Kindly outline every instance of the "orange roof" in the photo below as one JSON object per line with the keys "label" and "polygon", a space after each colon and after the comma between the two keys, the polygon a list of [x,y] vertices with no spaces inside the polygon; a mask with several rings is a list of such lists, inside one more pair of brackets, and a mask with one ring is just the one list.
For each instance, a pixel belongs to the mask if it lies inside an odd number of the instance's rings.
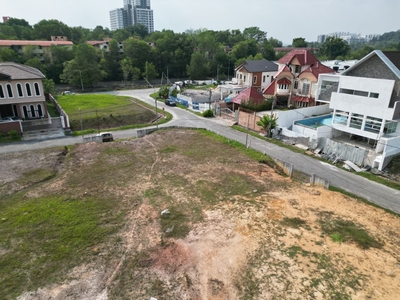
{"label": "orange roof", "polygon": [[309,102],[313,102],[314,99],[312,98],[310,98],[302,96],[297,96],[293,97],[293,100],[297,102],[303,102],[307,103]]}
{"label": "orange roof", "polygon": [[46,47],[50,47],[51,45],[62,46],[71,46],[74,44],[70,41],[41,41],[21,40],[0,40],[0,46],[9,46],[7,47],[16,46],[25,46],[29,45]]}
{"label": "orange roof", "polygon": [[246,103],[250,101],[250,99],[255,103],[262,103],[260,102],[264,101],[264,97],[253,87],[248,87],[248,88],[244,90],[239,94],[232,99],[231,102],[238,104],[240,104],[244,102]]}
{"label": "orange roof", "polygon": [[294,58],[297,58],[301,66],[314,64],[315,63],[319,62],[317,58],[313,55],[311,51],[304,49],[294,49],[278,61],[279,64],[290,64]]}
{"label": "orange roof", "polygon": [[301,73],[302,74],[306,72],[308,72],[312,73],[315,77],[317,80],[319,75],[320,74],[331,73],[335,73],[335,71],[319,62],[316,63],[312,65]]}
{"label": "orange roof", "polygon": [[276,84],[274,83],[276,83],[276,79],[272,81],[263,91],[263,95],[274,95],[275,93]]}

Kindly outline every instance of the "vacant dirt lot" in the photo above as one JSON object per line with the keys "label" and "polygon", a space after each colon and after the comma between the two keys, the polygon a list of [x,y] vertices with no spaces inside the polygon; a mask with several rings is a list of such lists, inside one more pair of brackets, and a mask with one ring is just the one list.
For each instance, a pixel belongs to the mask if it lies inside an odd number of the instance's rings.
{"label": "vacant dirt lot", "polygon": [[[6,287],[0,293],[2,299],[78,299],[231,299],[398,299],[400,294],[400,218],[341,194],[295,182],[277,173],[272,164],[258,162],[266,157],[252,153],[253,160],[235,145],[200,131],[169,130],[158,132],[140,139],[101,144],[97,143],[81,144],[69,149],[49,149],[43,151],[0,155],[0,226],[0,286]],[[108,206],[93,219],[97,228],[107,229],[99,239],[93,232],[94,242],[85,247],[67,242],[71,251],[66,252],[64,245],[50,251],[64,251],[62,260],[50,260],[44,245],[48,236],[30,235],[29,230],[24,231],[13,220],[33,213],[35,208],[18,211],[18,207],[40,200],[40,215],[46,215],[45,231],[62,218],[53,204],[48,206],[53,212],[48,213],[45,203],[49,197],[53,203],[81,203],[93,200]],[[79,225],[79,217],[86,212],[82,211],[61,226],[72,230]],[[13,252],[15,259],[26,261],[23,268],[6,259]],[[21,250],[17,247],[29,238],[32,245]],[[39,218],[31,227],[42,225]],[[45,274],[37,277],[38,271]],[[56,231],[64,229],[58,226]]]}

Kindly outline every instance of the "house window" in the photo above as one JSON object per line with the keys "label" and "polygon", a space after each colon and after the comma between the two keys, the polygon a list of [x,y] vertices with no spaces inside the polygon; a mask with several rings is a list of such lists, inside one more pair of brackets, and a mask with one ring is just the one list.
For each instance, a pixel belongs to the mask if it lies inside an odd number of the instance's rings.
{"label": "house window", "polygon": [[34,105],[30,105],[30,109],[31,117],[36,117],[36,113],[35,110]]}
{"label": "house window", "polygon": [[310,84],[308,83],[303,83],[302,86],[301,94],[304,95],[305,95],[309,94],[310,90]]}
{"label": "house window", "polygon": [[244,74],[243,79],[245,83],[246,81],[246,76]]}
{"label": "house window", "polygon": [[294,83],[294,88],[293,86],[294,90],[296,90],[298,89],[298,80],[295,80]]}
{"label": "house window", "polygon": [[27,107],[24,105],[23,108],[24,118],[26,118],[24,119],[29,118]]}
{"label": "house window", "polygon": [[23,93],[21,84],[18,83],[17,86],[18,95],[19,97],[23,97]]}
{"label": "house window", "polygon": [[7,84],[7,90],[8,96],[9,98],[13,98],[13,93],[12,89],[11,84]]}
{"label": "house window", "polygon": [[256,84],[257,82],[257,76],[254,76],[253,79],[253,84]]}
{"label": "house window", "polygon": [[279,83],[278,88],[282,90],[286,90],[290,87],[289,86],[288,84],[280,84]]}
{"label": "house window", "polygon": [[3,98],[1,99],[5,98],[4,89],[3,91],[3,87],[4,86],[0,85],[0,98]]}
{"label": "house window", "polygon": [[301,66],[299,65],[295,65],[295,73],[300,73],[301,71]]}
{"label": "house window", "polygon": [[40,96],[40,91],[39,84],[38,83],[34,83],[34,85],[36,96]]}
{"label": "house window", "polygon": [[39,103],[37,107],[38,107],[38,115],[39,117],[43,117],[43,112],[42,107]]}
{"label": "house window", "polygon": [[28,98],[29,97],[33,96],[32,95],[31,88],[29,83],[26,83],[25,85]]}
{"label": "house window", "polygon": [[351,116],[350,123],[350,127],[358,129],[361,129],[362,124],[363,120],[363,115],[357,114],[352,114]]}
{"label": "house window", "polygon": [[242,74],[240,74],[240,79],[242,79]]}
{"label": "house window", "polygon": [[384,132],[386,134],[388,134],[396,132],[396,131],[398,124],[397,122],[389,121],[385,123]]}
{"label": "house window", "polygon": [[365,125],[364,130],[367,131],[375,133],[379,133],[382,125],[382,119],[369,116],[367,116],[365,123]]}
{"label": "house window", "polygon": [[266,76],[264,74],[263,78],[263,82],[264,84],[266,80]]}
{"label": "house window", "polygon": [[379,98],[379,93],[375,93],[371,92],[369,95],[370,98]]}

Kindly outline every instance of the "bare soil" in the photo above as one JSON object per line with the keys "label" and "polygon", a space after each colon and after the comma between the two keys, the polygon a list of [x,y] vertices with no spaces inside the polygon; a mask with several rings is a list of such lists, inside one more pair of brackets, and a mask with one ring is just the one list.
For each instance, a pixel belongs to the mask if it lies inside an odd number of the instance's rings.
{"label": "bare soil", "polygon": [[[170,130],[158,132],[140,139],[103,144],[95,143],[76,145],[68,154],[62,149],[0,155],[0,180],[1,193],[14,194],[29,188],[25,197],[37,197],[52,193],[73,193],[76,197],[95,196],[109,197],[115,204],[117,210],[124,213],[123,229],[118,233],[118,243],[113,242],[97,245],[85,263],[68,270],[59,280],[32,291],[25,291],[17,298],[21,300],[65,299],[185,299],[400,299],[400,218],[381,209],[370,206],[342,194],[299,183],[278,174],[273,168],[250,159],[233,147],[210,138],[196,131]],[[332,219],[351,221],[378,241],[381,246],[364,248],[352,241],[336,242],[320,225]],[[24,180],[32,169],[43,170],[38,180]],[[110,172],[99,171],[101,161]],[[164,209],[170,209],[170,214],[160,215]]]}

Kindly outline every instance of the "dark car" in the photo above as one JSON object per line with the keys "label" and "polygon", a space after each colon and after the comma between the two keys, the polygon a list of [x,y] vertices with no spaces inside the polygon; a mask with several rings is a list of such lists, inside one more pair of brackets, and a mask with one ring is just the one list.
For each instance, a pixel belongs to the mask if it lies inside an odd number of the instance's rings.
{"label": "dark car", "polygon": [[171,106],[176,106],[176,102],[175,101],[170,99],[166,99],[165,102],[166,105]]}

